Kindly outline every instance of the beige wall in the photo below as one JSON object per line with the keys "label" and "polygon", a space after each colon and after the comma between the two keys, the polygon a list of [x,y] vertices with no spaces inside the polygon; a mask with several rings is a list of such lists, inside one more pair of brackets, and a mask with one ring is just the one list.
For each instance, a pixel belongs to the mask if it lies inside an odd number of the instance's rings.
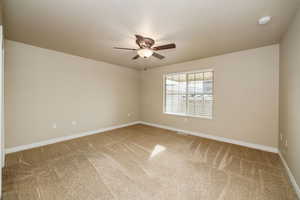
{"label": "beige wall", "polygon": [[[278,111],[279,45],[273,45],[261,48],[243,51],[235,53],[167,66],[142,72],[141,97],[141,119],[147,122],[160,124],[182,129],[224,137],[268,146],[277,147],[278,137]],[[188,121],[183,117],[163,114],[163,85],[162,81],[163,73],[170,72],[204,69],[213,68],[215,72],[215,91],[214,120],[187,117]]]}
{"label": "beige wall", "polygon": [[[95,61],[62,53],[35,47],[20,43],[6,40],[5,71],[5,83],[6,145],[7,148],[42,141],[52,138],[59,137],[126,123],[135,121],[139,119],[138,105],[139,101],[139,72],[134,70],[110,64]],[[71,121],[77,121],[77,126],[72,126]],[[51,128],[55,122],[57,125],[57,129]],[[128,118],[128,113],[132,114]]]}
{"label": "beige wall", "polygon": [[[6,64],[5,68],[6,102],[6,144],[7,148],[87,131],[140,120],[213,135],[259,144],[276,147],[278,142],[278,73],[279,67],[278,60],[279,46],[275,45],[183,63],[140,72],[125,68],[49,50],[39,48],[16,42],[6,40]],[[212,67],[215,71],[215,91],[214,120],[190,118],[186,121],[181,117],[163,114],[162,78],[163,72],[171,72],[204,69]],[[72,126],[71,121],[77,121],[77,126]],[[51,128],[55,122],[58,128]],[[130,117],[126,115],[132,113]]]}
{"label": "beige wall", "polygon": [[3,11],[2,0],[0,0],[0,25],[2,25],[3,21]]}
{"label": "beige wall", "polygon": [[[300,10],[290,27],[288,31],[283,38],[281,42],[280,55],[280,133],[282,134],[283,138],[279,145],[280,149],[288,164],[299,186],[300,184]],[[288,146],[285,146],[286,139]]]}

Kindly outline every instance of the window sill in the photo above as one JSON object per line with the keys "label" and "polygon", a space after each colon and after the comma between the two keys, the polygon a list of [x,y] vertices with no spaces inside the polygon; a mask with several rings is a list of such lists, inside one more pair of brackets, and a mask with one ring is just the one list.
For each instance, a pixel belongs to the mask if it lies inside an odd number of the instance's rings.
{"label": "window sill", "polygon": [[188,117],[197,118],[211,120],[214,118],[212,117],[205,116],[193,115],[181,114],[177,113],[163,112],[163,114],[172,115],[182,117]]}

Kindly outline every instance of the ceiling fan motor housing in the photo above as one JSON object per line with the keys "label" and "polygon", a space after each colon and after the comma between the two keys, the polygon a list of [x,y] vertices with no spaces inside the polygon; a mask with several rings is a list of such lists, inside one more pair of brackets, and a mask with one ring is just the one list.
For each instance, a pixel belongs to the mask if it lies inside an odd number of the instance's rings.
{"label": "ceiling fan motor housing", "polygon": [[155,42],[152,38],[148,38],[144,37],[146,38],[137,38],[136,42],[139,47],[142,48],[151,48],[155,43]]}
{"label": "ceiling fan motor housing", "polygon": [[174,43],[152,47],[155,43],[154,39],[148,37],[144,37],[140,35],[135,35],[136,39],[136,43],[139,47],[139,49],[131,48],[113,47],[117,49],[128,50],[132,50],[137,51],[137,55],[132,58],[132,60],[135,60],[139,58],[140,57],[144,58],[148,58],[151,56],[155,57],[161,60],[165,58],[164,56],[159,54],[160,53],[153,52],[156,51],[170,49],[176,48],[176,47],[175,43]]}

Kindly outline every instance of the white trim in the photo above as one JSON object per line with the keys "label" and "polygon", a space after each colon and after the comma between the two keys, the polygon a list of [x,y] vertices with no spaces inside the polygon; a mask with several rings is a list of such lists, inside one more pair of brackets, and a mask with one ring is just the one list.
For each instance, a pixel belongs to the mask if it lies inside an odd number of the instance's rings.
{"label": "white trim", "polygon": [[101,133],[112,130],[129,126],[140,124],[139,120],[134,122],[128,123],[120,125],[118,125],[106,128],[102,128],[97,130],[90,131],[73,135],[65,136],[51,139],[43,141],[25,145],[22,145],[10,148],[5,149],[5,153],[7,154],[21,151],[34,148],[43,146],[51,144],[60,142],[77,138],[90,135]]}
{"label": "white trim", "polygon": [[[205,69],[190,71],[171,72],[167,72],[163,73],[163,77],[162,81],[163,89],[162,93],[163,97],[163,114],[171,115],[175,116],[192,117],[210,120],[213,120],[214,118],[215,97],[215,72],[213,68],[209,68],[211,69]],[[186,92],[185,96],[188,97],[188,74],[193,73],[198,73],[212,72],[213,76],[212,77],[212,93],[211,95],[213,96],[212,107],[212,111],[211,116],[194,115],[183,113],[174,113],[166,112],[166,78],[168,75],[179,74],[185,74],[186,78]],[[188,109],[188,102],[186,98],[186,109]],[[203,93],[203,95],[207,95],[210,93]]]}
{"label": "white trim", "polygon": [[[0,25],[0,138],[0,154],[1,158],[0,163],[0,171],[1,169],[0,176],[0,189],[2,192],[2,170],[1,170],[4,166],[5,160],[4,151],[5,153],[4,144],[4,101],[4,48],[3,25]],[[0,191],[0,199],[2,198],[2,194]]]}
{"label": "white trim", "polygon": [[163,113],[163,114],[170,115],[172,115],[182,117],[198,118],[202,119],[213,120],[212,116],[205,116],[197,115],[193,115],[178,113],[164,112]]}
{"label": "white trim", "polygon": [[212,68],[202,68],[204,69],[194,70],[186,70],[180,71],[168,72],[164,72],[163,74],[164,76],[169,75],[171,75],[181,73],[194,73],[201,72],[199,73],[204,72],[214,72],[214,69]]}
{"label": "white trim", "polygon": [[284,166],[286,170],[290,180],[299,199],[300,199],[300,188],[295,179],[289,167],[288,166],[288,165],[281,152],[279,151],[278,153]]}
{"label": "white trim", "polygon": [[223,137],[210,135],[205,133],[201,133],[185,130],[175,128],[163,125],[156,124],[142,121],[139,123],[146,125],[156,127],[173,131],[201,137],[218,141],[234,144],[260,150],[276,153],[278,153],[278,149],[277,148],[263,145],[250,143],[232,139],[227,138]]}

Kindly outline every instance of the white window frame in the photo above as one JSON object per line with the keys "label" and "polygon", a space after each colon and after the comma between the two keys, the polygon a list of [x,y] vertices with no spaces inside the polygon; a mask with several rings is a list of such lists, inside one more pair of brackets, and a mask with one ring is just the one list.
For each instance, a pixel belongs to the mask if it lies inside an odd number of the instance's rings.
{"label": "white window frame", "polygon": [[[215,87],[215,83],[214,78],[215,80],[215,74],[213,69],[201,69],[203,70],[185,71],[181,71],[166,73],[163,74],[163,78],[162,82],[163,86],[163,114],[178,116],[185,117],[199,118],[211,120],[214,118],[214,113],[215,97],[215,93],[214,89]],[[185,73],[186,75],[190,73],[196,73],[199,72],[201,73],[206,72],[212,72],[213,74],[212,83],[213,81],[212,88],[212,94],[213,98],[212,105],[212,112],[211,116],[195,115],[188,114],[174,113],[170,112],[166,112],[166,76],[169,75],[176,74]],[[188,86],[188,83],[187,84]]]}

